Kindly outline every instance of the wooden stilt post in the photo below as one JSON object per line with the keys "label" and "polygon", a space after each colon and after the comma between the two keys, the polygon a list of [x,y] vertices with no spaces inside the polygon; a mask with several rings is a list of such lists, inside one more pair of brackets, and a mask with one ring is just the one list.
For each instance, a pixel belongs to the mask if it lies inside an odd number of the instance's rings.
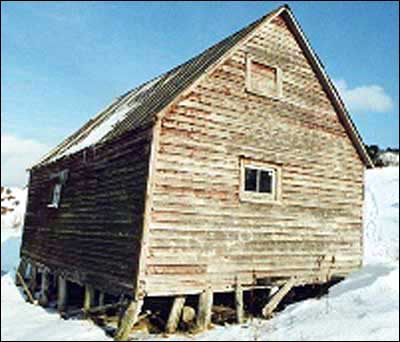
{"label": "wooden stilt post", "polygon": [[100,291],[98,301],[98,306],[104,306],[105,294],[104,292]]}
{"label": "wooden stilt post", "polygon": [[212,310],[213,302],[213,293],[211,287],[209,287],[201,293],[199,297],[199,304],[197,321],[197,325],[199,329],[204,330],[208,328],[211,323]]}
{"label": "wooden stilt post", "polygon": [[94,306],[95,296],[95,291],[92,286],[86,284],[85,289],[84,299],[84,303],[83,307],[85,312],[87,312]]}
{"label": "wooden stilt post", "polygon": [[235,292],[235,297],[236,315],[237,321],[240,325],[241,324],[244,322],[244,313],[243,294],[243,289],[239,282],[236,283]]}
{"label": "wooden stilt post", "polygon": [[174,333],[178,327],[182,312],[186,299],[185,297],[175,297],[173,303],[169,316],[166,326],[166,332],[169,333]]}
{"label": "wooden stilt post", "polygon": [[27,264],[25,260],[21,260],[16,274],[16,280],[15,278],[16,284],[16,286],[21,286],[23,285],[20,280],[20,277],[17,275],[19,274],[24,280],[26,276],[27,266]]}
{"label": "wooden stilt post", "polygon": [[273,312],[282,300],[296,284],[298,280],[297,281],[296,277],[291,277],[288,281],[278,292],[276,292],[267,305],[263,308],[262,313],[265,318],[270,318]]}
{"label": "wooden stilt post", "polygon": [[24,278],[22,277],[18,271],[17,272],[17,276],[19,280],[20,284],[21,283],[26,294],[30,303],[32,304],[36,304],[35,300],[26,283],[25,282]]}
{"label": "wooden stilt post", "polygon": [[29,283],[28,285],[29,289],[34,296],[37,288],[37,278],[38,270],[36,266],[32,264],[31,265],[30,278]]}
{"label": "wooden stilt post", "polygon": [[68,285],[67,281],[64,277],[60,276],[58,278],[58,287],[57,304],[57,308],[59,312],[63,312],[66,311],[68,302]]}
{"label": "wooden stilt post", "polygon": [[40,296],[39,300],[39,304],[44,307],[47,307],[49,303],[49,289],[50,279],[49,272],[45,270],[42,272],[41,283]]}
{"label": "wooden stilt post", "polygon": [[132,327],[136,324],[143,305],[143,300],[133,300],[129,303],[128,307],[123,316],[120,323],[114,339],[116,341],[127,341]]}

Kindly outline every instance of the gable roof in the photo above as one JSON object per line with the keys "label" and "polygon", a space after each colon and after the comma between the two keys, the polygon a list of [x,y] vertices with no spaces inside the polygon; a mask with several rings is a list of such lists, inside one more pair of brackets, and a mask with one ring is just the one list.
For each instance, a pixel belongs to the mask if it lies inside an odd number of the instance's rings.
{"label": "gable roof", "polygon": [[155,116],[175,99],[211,67],[216,64],[235,46],[244,39],[263,22],[282,14],[304,50],[324,88],[338,112],[340,117],[362,160],[368,166],[372,166],[372,162],[369,157],[362,142],[361,138],[349,116],[336,90],[326,74],[316,54],[311,48],[300,27],[288,6],[284,5],[273,11],[206,50],[195,57],[154,79],[122,95],[88,122],[79,130],[65,140],[41,159],[35,166],[41,165],[52,162],[82,150],[90,146],[105,142],[143,125],[149,124],[155,120]]}

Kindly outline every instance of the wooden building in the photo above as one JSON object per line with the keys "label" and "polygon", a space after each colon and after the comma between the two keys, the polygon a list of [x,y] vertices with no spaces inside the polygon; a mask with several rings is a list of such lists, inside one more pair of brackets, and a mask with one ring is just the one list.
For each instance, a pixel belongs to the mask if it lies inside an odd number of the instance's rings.
{"label": "wooden building", "polygon": [[[295,277],[306,283],[320,282],[331,276],[345,276],[360,267],[362,260],[362,213],[364,168],[373,166],[361,139],[340,97],[290,9],[284,5],[185,63],[120,97],[49,153],[30,170],[29,198],[21,254],[22,260],[45,274],[57,275],[61,283],[72,282],[109,294],[129,296],[135,305],[129,309],[139,311],[144,297],[201,295],[201,303],[209,307],[214,293],[280,284]],[[208,322],[207,314],[199,320]]]}

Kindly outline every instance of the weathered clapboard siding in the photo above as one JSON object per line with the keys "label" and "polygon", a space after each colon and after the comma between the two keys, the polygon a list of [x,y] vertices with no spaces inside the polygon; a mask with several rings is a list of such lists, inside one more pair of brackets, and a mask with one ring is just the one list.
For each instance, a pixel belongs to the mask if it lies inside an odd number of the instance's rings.
{"label": "weathered clapboard siding", "polygon": [[[22,249],[23,257],[50,269],[53,273],[66,274],[68,278],[83,284],[88,284],[106,292],[118,294],[125,293],[132,294],[136,283],[144,210],[145,193],[147,184],[150,145],[152,137],[152,126],[148,125],[124,135],[113,141],[86,150],[86,163],[82,151],[58,162],[32,169],[29,190],[29,197]],[[50,174],[64,170],[69,169],[69,177],[63,191],[60,209],[47,208],[52,188],[50,184]]]}
{"label": "weathered clapboard siding", "polygon": [[[156,157],[153,196],[145,274],[143,281],[147,295],[159,295],[197,293],[210,285],[217,291],[232,290],[237,276],[242,284],[253,284],[255,278],[290,277],[298,275],[318,278],[323,268],[334,267],[333,274],[346,275],[361,264],[363,174],[364,166],[339,117],[297,41],[283,19],[279,17],[270,22],[262,24],[245,44],[239,45],[231,56],[191,90],[188,95],[167,112],[161,123],[158,152]],[[241,202],[239,198],[240,172],[239,160],[241,156],[251,159],[280,164],[282,169],[282,199],[280,203],[262,204]],[[268,63],[279,67],[283,74],[283,97],[277,100],[251,94],[245,91],[246,53],[261,55]]]}
{"label": "weathered clapboard siding", "polygon": [[[79,130],[47,154],[31,171],[28,207],[22,250],[22,257],[83,285],[118,295],[122,293],[133,296],[135,311],[145,296],[200,294],[207,304],[211,291],[229,291],[255,286],[277,284],[297,275],[307,282],[326,281],[327,274],[344,276],[360,266],[362,253],[363,167],[372,165],[361,139],[344,106],[288,7],[282,6],[174,69],[122,95]],[[240,191],[242,159],[279,167],[280,183],[276,201],[268,203],[246,203]],[[52,187],[49,175],[69,168],[69,178],[64,190],[60,208],[56,210],[47,207]],[[245,87],[254,84],[259,91],[270,89],[276,98],[256,95]],[[69,156],[65,156],[89,143],[93,146]],[[245,80],[248,70],[252,70],[253,80]],[[100,134],[106,126],[110,128],[104,136]]]}

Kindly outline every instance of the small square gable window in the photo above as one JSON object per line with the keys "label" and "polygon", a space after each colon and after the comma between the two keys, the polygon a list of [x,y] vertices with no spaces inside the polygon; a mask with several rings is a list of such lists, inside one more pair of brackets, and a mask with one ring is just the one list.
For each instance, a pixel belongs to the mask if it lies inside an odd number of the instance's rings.
{"label": "small square gable window", "polygon": [[268,97],[277,98],[281,97],[282,93],[282,72],[278,67],[272,66],[261,60],[247,55],[246,80],[246,90],[254,94]]}

